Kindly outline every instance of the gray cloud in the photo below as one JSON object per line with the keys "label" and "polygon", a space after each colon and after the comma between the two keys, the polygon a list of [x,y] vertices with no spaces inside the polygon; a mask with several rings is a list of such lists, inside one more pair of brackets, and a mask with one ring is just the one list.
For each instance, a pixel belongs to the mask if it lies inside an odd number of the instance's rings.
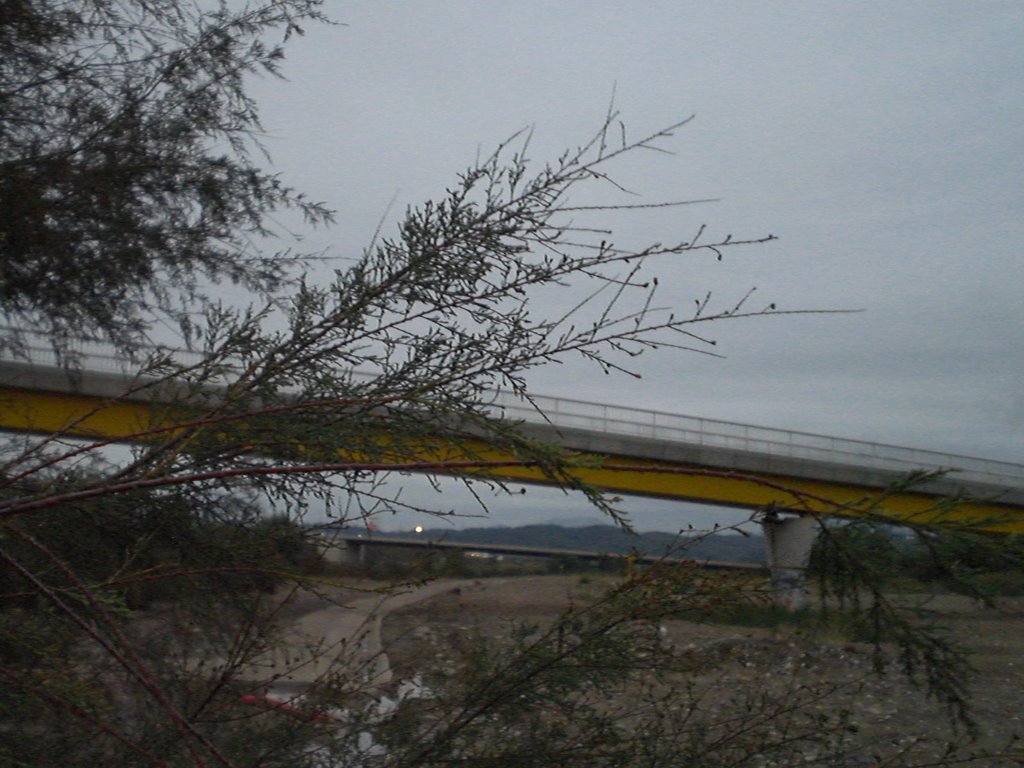
{"label": "gray cloud", "polygon": [[661,352],[640,359],[641,382],[583,372],[575,363],[534,376],[539,391],[819,432],[1024,461],[1022,379],[1024,196],[1024,9],[1018,3],[824,3],[778,4],[653,2],[641,4],[420,2],[413,4],[377,0],[339,4],[333,11],[348,27],[316,29],[289,50],[288,83],[259,83],[272,152],[287,179],[339,208],[339,226],[307,240],[340,256],[363,247],[395,194],[398,209],[438,194],[472,158],[526,124],[537,125],[533,157],[548,159],[598,126],[614,83],[619,107],[635,135],[695,112],[699,118],[672,142],[676,157],[640,157],[621,168],[623,179],[650,200],[721,196],[717,205],[615,219],[623,240],[673,239],[706,222],[716,233],[780,234],[780,243],[730,256],[721,264],[702,259],[655,264],[667,306],[687,307],[710,287],[726,301],[757,285],[758,296],[787,308],[861,308],[863,314],[766,319],[714,328],[727,361]]}

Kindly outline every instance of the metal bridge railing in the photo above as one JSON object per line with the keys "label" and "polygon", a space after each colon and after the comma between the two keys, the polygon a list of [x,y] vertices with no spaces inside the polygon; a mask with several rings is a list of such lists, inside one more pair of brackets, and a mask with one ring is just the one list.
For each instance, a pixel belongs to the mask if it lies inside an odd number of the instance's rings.
{"label": "metal bridge railing", "polygon": [[501,398],[496,402],[506,416],[530,422],[540,422],[544,417],[556,427],[573,428],[611,434],[631,436],[789,458],[810,460],[868,468],[909,472],[916,470],[955,470],[958,479],[1011,487],[1024,488],[1024,465],[960,455],[789,430],[785,430],[665,412],[546,396],[534,395],[537,409],[514,398]]}
{"label": "metal bridge railing", "polygon": [[[491,404],[496,415],[529,423],[545,423],[558,427],[733,450],[741,452],[900,472],[954,470],[958,480],[1024,489],[1024,465],[960,455],[698,417],[680,414],[542,395],[531,395],[533,405],[508,392],[494,392]],[[102,342],[76,340],[73,349],[82,370],[134,374],[136,369],[130,361]],[[43,334],[17,329],[23,341],[17,356],[8,348],[0,347],[0,360],[25,359],[36,365],[57,366],[57,356]],[[198,363],[203,357],[198,353],[185,350],[168,350],[180,364]]]}

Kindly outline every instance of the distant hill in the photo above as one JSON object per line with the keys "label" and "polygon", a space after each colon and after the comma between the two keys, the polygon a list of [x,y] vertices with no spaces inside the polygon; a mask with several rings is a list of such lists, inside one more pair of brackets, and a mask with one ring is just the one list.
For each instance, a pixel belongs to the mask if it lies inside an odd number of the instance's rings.
{"label": "distant hill", "polygon": [[427,529],[419,533],[412,532],[376,533],[376,537],[385,538],[391,536],[457,542],[592,551],[627,554],[633,552],[641,554],[659,556],[669,552],[695,559],[758,563],[765,561],[763,538],[759,535],[711,534],[690,541],[674,534],[659,532],[631,534],[611,525],[592,525],[573,527],[549,524],[512,527],[469,528],[460,530],[444,529]]}
{"label": "distant hill", "polygon": [[607,525],[607,518],[599,515],[590,515],[588,516],[560,516],[556,518],[540,521],[537,525],[551,525],[569,528],[576,528]]}

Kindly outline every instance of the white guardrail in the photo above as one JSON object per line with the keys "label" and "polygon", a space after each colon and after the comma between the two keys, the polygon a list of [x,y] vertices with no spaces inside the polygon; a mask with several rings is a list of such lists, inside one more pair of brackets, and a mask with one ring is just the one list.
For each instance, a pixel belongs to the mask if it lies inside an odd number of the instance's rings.
{"label": "white guardrail", "polygon": [[[953,470],[957,480],[1024,490],[1024,465],[961,455],[778,429],[672,413],[542,395],[531,395],[534,406],[507,392],[495,392],[491,403],[497,415],[530,423],[549,423],[553,426],[732,450],[741,452],[900,472]],[[100,342],[76,340],[74,348],[78,363],[84,371],[133,373],[130,361],[114,352],[112,347]],[[0,360],[27,361],[37,365],[57,366],[56,353],[41,334],[19,330],[23,343],[17,353],[0,345]],[[179,363],[200,362],[200,353],[173,349],[173,356]]]}

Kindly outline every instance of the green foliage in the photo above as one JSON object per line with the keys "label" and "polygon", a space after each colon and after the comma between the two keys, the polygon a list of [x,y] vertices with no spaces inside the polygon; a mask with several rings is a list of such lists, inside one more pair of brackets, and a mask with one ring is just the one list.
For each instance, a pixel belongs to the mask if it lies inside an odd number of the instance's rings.
{"label": "green foliage", "polygon": [[819,537],[812,551],[808,574],[831,584],[837,584],[849,576],[849,569],[845,566],[850,558],[854,559],[866,570],[876,574],[882,584],[886,584],[899,575],[899,567],[903,560],[903,542],[896,538],[891,531],[877,525],[852,523],[831,528],[823,535]]}
{"label": "green foliage", "polygon": [[954,535],[938,535],[924,530],[910,543],[905,546],[899,568],[913,578],[923,583],[937,583],[949,589],[979,596],[1017,593],[1020,588],[1020,574],[1024,568],[1024,540],[1019,536],[994,536],[981,533],[961,532]]}
{"label": "green foliage", "polygon": [[18,0],[4,3],[0,19],[0,241],[0,313],[7,318],[50,329],[62,338],[89,330],[127,344],[136,343],[158,309],[187,324],[188,306],[178,302],[199,299],[201,280],[229,280],[261,291],[279,286],[292,260],[280,254],[265,259],[249,245],[254,236],[267,234],[265,216],[279,209],[298,208],[311,223],[325,221],[330,214],[258,167],[252,159],[260,126],[257,107],[245,90],[245,80],[255,73],[276,73],[283,54],[280,46],[267,42],[274,29],[285,39],[301,31],[301,23],[320,19],[317,0],[290,0],[233,8],[229,5],[189,6],[176,2]]}
{"label": "green foliage", "polygon": [[[970,708],[969,684],[971,672],[966,650],[952,641],[940,626],[935,626],[916,600],[902,598],[901,593],[915,594],[923,585],[938,584],[944,589],[954,588],[988,604],[992,596],[975,577],[980,573],[1004,573],[1020,564],[1020,543],[1016,538],[965,531],[941,522],[914,523],[897,532],[885,519],[869,517],[835,527],[824,525],[812,559],[810,573],[816,577],[821,591],[820,613],[826,619],[837,611],[840,617],[853,615],[856,638],[874,644],[878,669],[884,668],[882,648],[887,643],[898,648],[897,666],[930,696],[946,705],[952,717],[972,733],[976,727]],[[939,502],[940,513],[946,502]]]}
{"label": "green foliage", "polygon": [[879,635],[867,616],[861,611],[848,609],[821,611],[818,607],[804,608],[794,611],[772,604],[768,589],[762,589],[757,598],[719,604],[710,607],[678,614],[678,618],[709,623],[752,628],[760,628],[778,630],[804,638],[819,639],[825,642],[855,642],[872,643],[887,642],[894,639],[883,632]]}
{"label": "green foliage", "polygon": [[[859,568],[877,575],[879,585],[894,588],[903,587],[939,588],[983,598],[1021,593],[1021,574],[1024,570],[1024,542],[1018,535],[995,535],[947,527],[923,526],[896,529],[877,519],[832,528],[819,539],[812,553],[809,574],[839,588],[843,579],[853,578],[849,561],[856,561]],[[843,586],[842,592],[852,588],[852,584]]]}
{"label": "green foliage", "polygon": [[[243,518],[226,519],[220,515],[201,518],[192,509],[193,498],[173,493],[138,492],[107,499],[88,501],[46,510],[5,528],[3,541],[9,555],[17,560],[24,569],[70,600],[81,600],[80,590],[85,586],[117,610],[143,608],[155,601],[185,599],[199,588],[213,595],[256,589],[269,592],[286,577],[300,570],[315,569],[318,558],[301,527],[284,516],[264,518],[252,525]],[[0,608],[34,605],[38,598],[37,588],[10,568],[0,571]],[[230,503],[224,513],[234,511]]]}

